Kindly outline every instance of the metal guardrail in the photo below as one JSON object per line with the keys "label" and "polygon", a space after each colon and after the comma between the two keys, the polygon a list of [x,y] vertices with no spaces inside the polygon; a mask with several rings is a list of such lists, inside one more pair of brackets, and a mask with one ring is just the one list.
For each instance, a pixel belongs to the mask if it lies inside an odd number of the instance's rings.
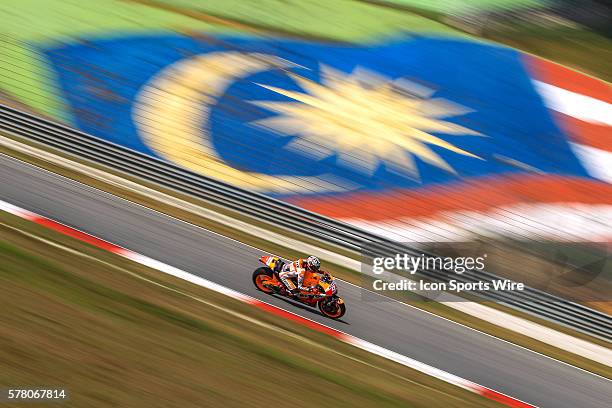
{"label": "metal guardrail", "polygon": [[[211,179],[160,159],[120,146],[66,126],[0,104],[0,130],[32,140],[122,172],[179,192],[191,195],[212,203],[238,211],[285,228],[296,230],[303,234],[312,235],[323,241],[356,251],[362,251],[365,246],[372,256],[391,256],[398,252],[418,256],[424,253],[404,244],[389,240],[344,223],[274,199],[264,195],[239,188],[220,181]],[[523,292],[469,292],[484,299],[495,301],[510,307],[608,341],[612,341],[612,317],[606,314],[527,286]],[[420,275],[438,281],[448,281],[450,277],[461,282],[490,281],[501,278],[486,272],[466,272],[460,276],[441,270],[418,271]]]}

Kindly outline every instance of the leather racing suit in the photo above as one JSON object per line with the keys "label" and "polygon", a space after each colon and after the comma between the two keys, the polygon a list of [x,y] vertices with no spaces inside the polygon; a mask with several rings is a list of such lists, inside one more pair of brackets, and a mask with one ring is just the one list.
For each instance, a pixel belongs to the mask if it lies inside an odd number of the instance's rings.
{"label": "leather racing suit", "polygon": [[[305,272],[309,269],[306,259],[298,259],[298,260],[285,264],[282,269],[279,273],[279,277],[282,282],[285,286],[291,293],[295,293],[299,290],[310,290],[311,288],[303,286]],[[296,290],[295,284],[291,280],[291,278],[295,278],[296,276],[297,278],[298,285]]]}

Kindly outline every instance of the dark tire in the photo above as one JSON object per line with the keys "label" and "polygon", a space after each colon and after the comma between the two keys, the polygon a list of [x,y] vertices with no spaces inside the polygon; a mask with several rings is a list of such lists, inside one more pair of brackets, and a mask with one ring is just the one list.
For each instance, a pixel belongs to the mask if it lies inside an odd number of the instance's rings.
{"label": "dark tire", "polygon": [[321,313],[325,316],[334,319],[340,319],[346,312],[346,307],[344,303],[336,303],[336,310],[332,311],[325,307],[323,300],[318,302],[318,307]]}
{"label": "dark tire", "polygon": [[272,289],[267,288],[262,284],[267,280],[272,279],[274,276],[273,272],[270,268],[264,267],[260,267],[253,272],[252,278],[253,282],[257,289],[265,293],[270,294],[275,291]]}

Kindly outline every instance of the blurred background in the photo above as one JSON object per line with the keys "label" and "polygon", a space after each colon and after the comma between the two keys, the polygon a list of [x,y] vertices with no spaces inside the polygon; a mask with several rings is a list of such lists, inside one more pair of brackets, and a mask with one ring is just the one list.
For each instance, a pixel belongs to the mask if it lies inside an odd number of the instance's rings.
{"label": "blurred background", "polygon": [[[306,0],[302,1],[186,0],[5,0],[0,3],[0,103],[176,165],[210,179],[261,194],[334,219],[384,238],[433,251],[466,251],[465,241],[492,255],[488,270],[598,311],[609,320],[612,271],[608,258],[612,233],[612,7],[608,0],[525,0]],[[421,389],[440,385],[419,377],[408,389],[395,375],[379,382],[369,365],[328,372],[297,351],[290,357],[279,357],[292,342],[261,327],[245,332],[239,318],[225,319],[215,307],[197,305],[153,286],[141,292],[130,277],[83,259],[69,259],[39,241],[14,233],[15,227],[36,235],[44,233],[5,215],[0,269],[9,313],[2,326],[13,335],[2,344],[10,369],[0,376],[7,383],[33,382],[50,367],[79,380],[78,390],[92,387],[78,406],[184,406],[194,399],[204,404],[238,406],[252,397],[256,406],[263,406],[267,393],[259,391],[230,398],[236,386],[244,388],[279,369],[288,376],[299,371],[290,386],[299,388],[302,380],[342,395],[340,406],[493,406],[491,402],[445,390],[445,397]],[[122,330],[133,341],[158,350],[159,361],[123,348]],[[139,382],[138,375],[159,370],[172,361],[174,383],[153,375]],[[63,240],[61,244],[115,264],[94,250]],[[40,349],[56,353],[54,363],[45,368]],[[172,330],[176,345],[165,349],[162,340]],[[63,345],[64,327],[72,327],[73,338]],[[608,366],[584,364],[595,372],[608,371]],[[113,389],[118,374],[130,385]],[[94,340],[106,331],[112,334],[103,345]],[[176,398],[160,399],[161,390],[178,393]],[[64,363],[60,349],[76,350]],[[353,272],[338,268],[341,277],[350,281]],[[109,389],[94,391],[101,377]],[[113,267],[148,274],[123,264]],[[286,256],[304,255],[299,249],[285,252]],[[307,406],[314,401],[307,398],[294,404]],[[382,361],[367,363],[390,370]],[[209,377],[199,383],[193,373]],[[71,373],[74,362],[84,369]],[[133,399],[133,387],[143,387]],[[312,353],[329,353],[313,346]]]}

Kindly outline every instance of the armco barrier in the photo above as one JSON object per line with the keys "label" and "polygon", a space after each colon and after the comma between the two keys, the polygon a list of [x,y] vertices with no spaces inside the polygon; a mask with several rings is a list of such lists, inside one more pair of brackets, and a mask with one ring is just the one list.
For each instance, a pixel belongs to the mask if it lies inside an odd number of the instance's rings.
{"label": "armco barrier", "polygon": [[[373,256],[388,256],[398,252],[419,255],[424,252],[378,236],[338,221],[271,198],[260,194],[244,190],[184,169],[175,165],[103,140],[71,128],[0,104],[0,130],[29,139],[142,179],[258,218],[304,234],[316,236],[319,240],[341,246],[350,250],[360,251],[366,244]],[[482,298],[495,301],[510,307],[608,341],[612,341],[612,317],[600,312],[532,288],[527,288],[522,292],[471,292]],[[463,282],[489,281],[500,278],[487,272],[467,272],[461,275],[453,274],[453,279]],[[418,271],[422,276],[441,281],[448,280],[448,273],[439,270]]]}

